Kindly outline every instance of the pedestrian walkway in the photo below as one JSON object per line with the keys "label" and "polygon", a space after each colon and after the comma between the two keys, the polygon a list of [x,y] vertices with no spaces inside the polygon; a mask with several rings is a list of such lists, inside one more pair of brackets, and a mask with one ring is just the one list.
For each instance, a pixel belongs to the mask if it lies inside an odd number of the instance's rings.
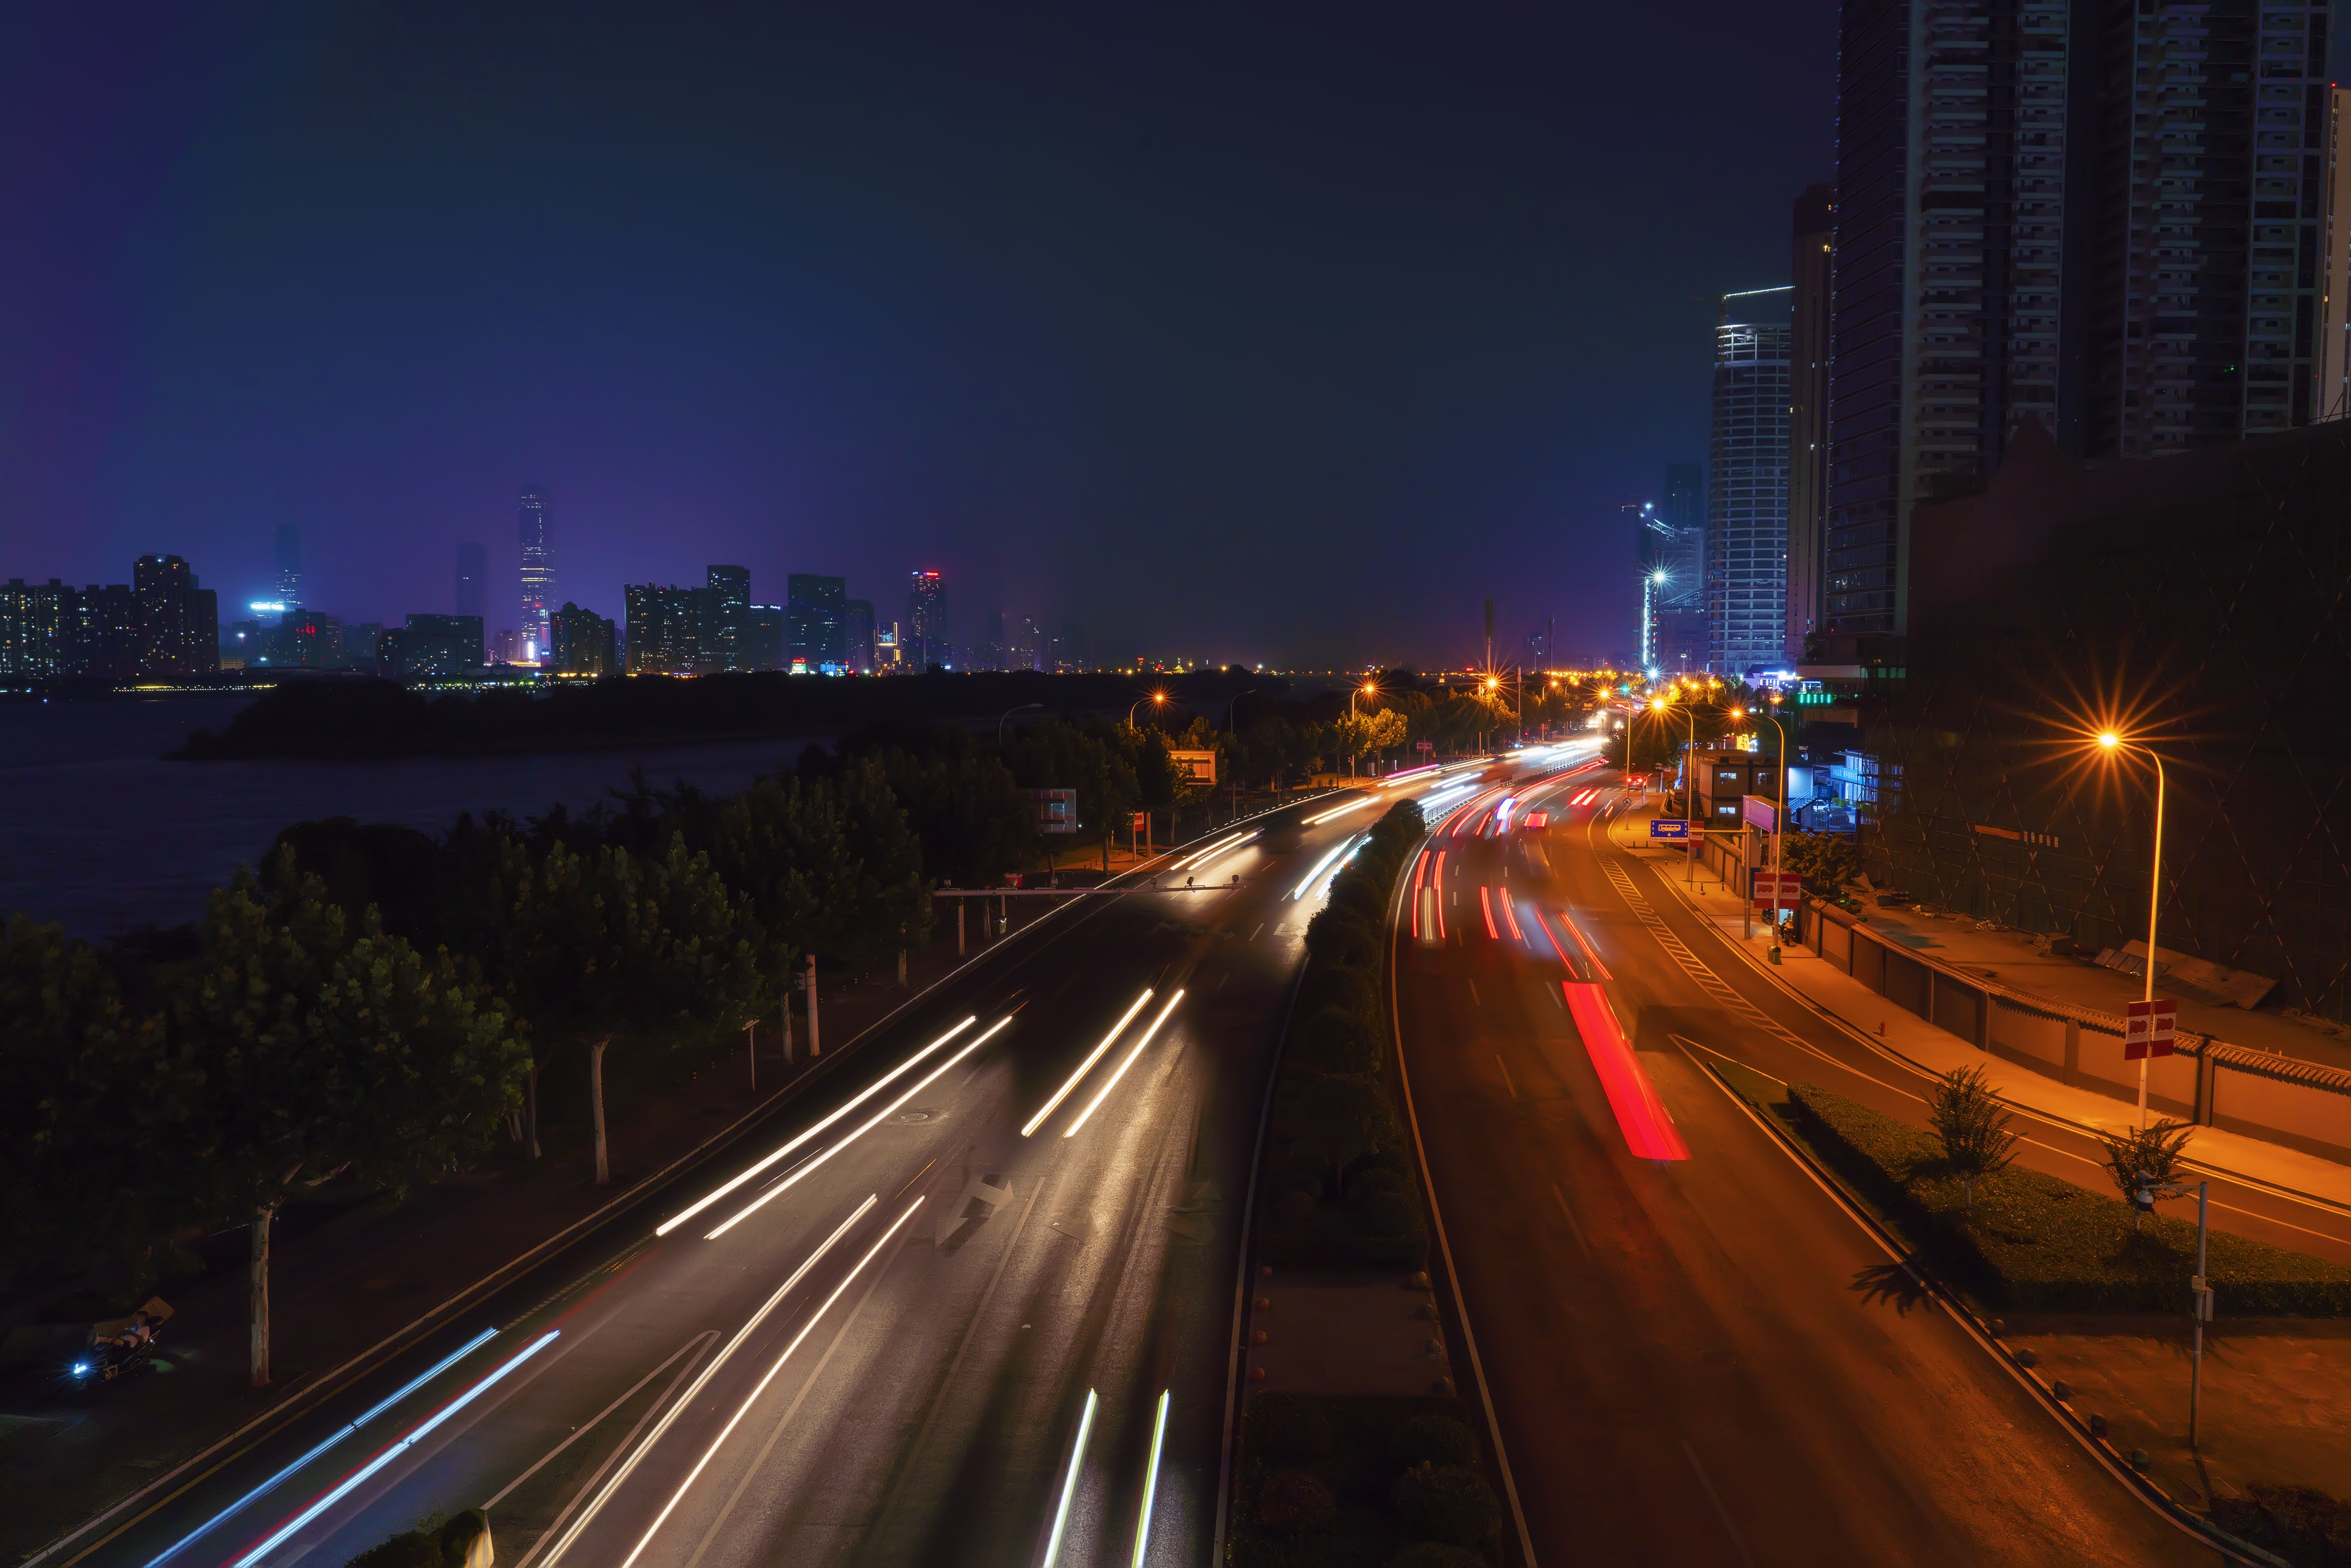
{"label": "pedestrian walkway", "polygon": [[[1708,921],[1760,972],[1922,1071],[1939,1074],[1964,1068],[1980,1068],[1998,1095],[2021,1110],[2091,1131],[2124,1131],[2137,1124],[2133,1105],[2092,1090],[2075,1088],[1989,1052],[1914,1015],[1799,945],[1782,945],[1781,964],[1769,964],[1770,927],[1745,920],[1742,901],[1717,882],[1685,883],[1681,852],[1646,848],[1646,811],[1625,814],[1609,824],[1611,838],[1621,849],[1657,867],[1662,881]],[[2230,1176],[2351,1208],[2351,1166],[2221,1128],[2199,1127],[2189,1152],[2194,1163]],[[2021,991],[2034,988],[2021,967],[2014,972],[2003,963],[1996,967],[2000,982]],[[1956,967],[1965,964],[1955,947],[1934,956]],[[2121,1010],[2120,1004],[2067,996],[2064,999]],[[2126,977],[2095,969],[2099,976],[2129,985]],[[1873,911],[1871,925],[1885,930],[1886,923]]]}

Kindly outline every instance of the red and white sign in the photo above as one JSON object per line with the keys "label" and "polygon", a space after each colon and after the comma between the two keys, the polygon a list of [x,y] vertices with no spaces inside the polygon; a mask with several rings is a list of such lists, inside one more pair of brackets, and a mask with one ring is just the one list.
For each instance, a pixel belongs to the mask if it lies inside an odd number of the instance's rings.
{"label": "red and white sign", "polygon": [[1792,909],[1798,907],[1801,896],[1801,878],[1799,873],[1758,870],[1750,872],[1755,907],[1765,910]]}
{"label": "red and white sign", "polygon": [[2177,1001],[2159,998],[2151,1001],[2138,1000],[2127,1003],[2124,1054],[2126,1061],[2167,1056],[2174,1053],[2177,1027]]}
{"label": "red and white sign", "polygon": [[1416,742],[1415,749],[1421,753],[1429,753],[1433,751],[1433,741],[1426,737]]}

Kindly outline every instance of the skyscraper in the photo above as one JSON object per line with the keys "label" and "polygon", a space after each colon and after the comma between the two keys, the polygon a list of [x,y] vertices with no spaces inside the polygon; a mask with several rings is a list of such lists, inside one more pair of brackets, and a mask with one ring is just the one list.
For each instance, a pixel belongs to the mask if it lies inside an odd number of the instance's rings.
{"label": "skyscraper", "polygon": [[1995,467],[2021,420],[2034,417],[2074,458],[2154,456],[2307,422],[2314,416],[2325,99],[2325,6],[2272,0],[2146,0],[2104,6],[2054,0],[1849,0],[1842,11],[1823,630],[1864,634],[1907,631],[1910,516],[1919,499],[1973,486]]}
{"label": "skyscraper", "polygon": [[1791,669],[1804,657],[1805,638],[1820,629],[1828,448],[1828,386],[1834,186],[1812,185],[1794,202],[1792,243],[1791,389],[1789,423],[1788,588],[1785,663]]}
{"label": "skyscraper", "polygon": [[173,679],[217,672],[219,631],[216,592],[202,589],[183,557],[149,555],[139,557],[134,565],[132,593],[137,629],[137,673],[141,679]]}
{"label": "skyscraper", "polygon": [[1711,419],[1706,574],[1709,671],[1730,678],[1759,669],[1778,669],[1784,664],[1788,523],[1789,287],[1784,287],[1726,294],[1717,337]]}
{"label": "skyscraper", "polygon": [[549,614],[554,603],[552,549],[545,487],[525,486],[520,495],[519,537],[520,540],[521,636],[529,643],[528,656],[535,658],[549,646]]}
{"label": "skyscraper", "polygon": [[289,612],[302,605],[302,562],[298,525],[277,526],[275,531],[275,552],[277,573],[277,591],[279,600]]}
{"label": "skyscraper", "polygon": [[2324,142],[2325,223],[2321,232],[2321,340],[2314,359],[2317,379],[2312,403],[2314,420],[2351,418],[2351,89],[2332,87],[2327,93]]}
{"label": "skyscraper", "polygon": [[479,543],[459,543],[455,552],[455,613],[466,616],[486,617],[486,599],[487,565],[486,547]]}
{"label": "skyscraper", "polygon": [[915,570],[910,574],[909,617],[905,638],[910,645],[908,660],[918,671],[934,663],[947,662],[946,612],[943,578],[938,570]]}
{"label": "skyscraper", "polygon": [[845,579],[808,573],[788,574],[787,615],[787,661],[813,670],[829,665],[839,669],[843,664],[844,626],[846,612]]}
{"label": "skyscraper", "polygon": [[746,656],[745,644],[749,614],[749,572],[746,567],[713,564],[706,569],[710,624],[702,632],[700,666],[710,670],[737,671],[753,667]]}
{"label": "skyscraper", "polygon": [[876,665],[876,617],[872,601],[862,600],[846,600],[844,603],[843,663],[848,669],[862,674],[872,674]]}

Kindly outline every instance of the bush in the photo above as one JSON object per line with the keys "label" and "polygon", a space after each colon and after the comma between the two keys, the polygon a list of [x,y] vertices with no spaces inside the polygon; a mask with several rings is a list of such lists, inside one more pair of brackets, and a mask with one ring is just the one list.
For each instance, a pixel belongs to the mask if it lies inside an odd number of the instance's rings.
{"label": "bush", "polygon": [[1358,1222],[1364,1238],[1380,1239],[1416,1237],[1419,1230],[1419,1209],[1411,1197],[1400,1192],[1378,1192],[1367,1196],[1355,1207]]}
{"label": "bush", "polygon": [[1463,1547],[1435,1542],[1422,1542],[1409,1547],[1388,1561],[1385,1568],[1489,1568],[1486,1558],[1478,1552]]}
{"label": "bush", "polygon": [[1458,1420],[1432,1413],[1416,1416],[1403,1423],[1390,1437],[1389,1455],[1400,1468],[1407,1469],[1422,1464],[1467,1468],[1475,1465],[1477,1455],[1475,1440],[1468,1427]]}
{"label": "bush", "polygon": [[475,1544],[489,1535],[488,1517],[481,1511],[473,1509],[443,1524],[401,1533],[348,1561],[347,1568],[463,1568]]}
{"label": "bush", "polygon": [[1312,916],[1306,932],[1306,948],[1311,958],[1319,964],[1373,969],[1380,963],[1382,944],[1379,930],[1334,903]]}
{"label": "bush", "polygon": [[1422,1539],[1468,1546],[1484,1542],[1498,1533],[1501,1518],[1499,1503],[1484,1479],[1468,1468],[1423,1462],[1406,1470],[1395,1486],[1394,1505],[1400,1522],[1408,1532]]}
{"label": "bush", "polygon": [[1291,1463],[1306,1462],[1325,1457],[1332,1450],[1333,1434],[1330,1421],[1317,1404],[1299,1395],[1270,1391],[1254,1395],[1249,1405],[1248,1420],[1251,1443],[1270,1458]]}
{"label": "bush", "polygon": [[2211,1516],[2220,1527],[2245,1541],[2288,1557],[2299,1568],[2351,1568],[2351,1505],[2314,1488],[2273,1487],[2255,1483],[2243,1497],[2214,1497]]}
{"label": "bush", "polygon": [[1301,1533],[1327,1529],[1336,1517],[1336,1501],[1329,1488],[1312,1475],[1301,1469],[1280,1469],[1269,1476],[1259,1492],[1257,1513],[1259,1521],[1272,1535],[1292,1539]]}
{"label": "bush", "polygon": [[1333,1009],[1350,1018],[1375,1025],[1384,1019],[1384,998],[1376,969],[1334,966],[1318,966],[1310,970],[1300,995],[1300,1012],[1307,1015],[1321,1009]]}
{"label": "bush", "polygon": [[1293,1029],[1290,1047],[1300,1065],[1326,1072],[1362,1074],[1376,1071],[1384,1056],[1383,1037],[1361,1015],[1327,1006],[1311,1014]]}
{"label": "bush", "polygon": [[[1917,1244],[1998,1305],[2049,1311],[2172,1311],[2183,1308],[2194,1268],[2195,1226],[2166,1216],[2148,1218],[2135,1233],[2128,1206],[2045,1174],[2012,1167],[1976,1181],[1972,1209],[1967,1205],[1964,1180],[1950,1168],[1933,1135],[1809,1084],[1790,1084],[1787,1113],[1825,1161],[1910,1232]],[[2215,1230],[2210,1234],[2207,1270],[2226,1316],[2351,1314],[2351,1268]]]}

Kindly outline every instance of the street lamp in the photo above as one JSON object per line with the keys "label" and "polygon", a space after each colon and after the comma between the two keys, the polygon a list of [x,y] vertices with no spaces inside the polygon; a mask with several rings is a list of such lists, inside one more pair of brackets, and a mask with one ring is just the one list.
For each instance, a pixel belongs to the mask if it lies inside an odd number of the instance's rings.
{"label": "street lamp", "polygon": [[[2154,820],[2153,852],[2145,967],[2146,979],[2144,996],[2151,1016],[2155,996],[2163,824],[2168,787],[2162,758],[2149,747],[2135,743],[2116,730],[2108,729],[2096,734],[2095,743],[2110,758],[2130,751],[2140,751],[2154,763],[2158,782]],[[2147,1124],[2147,1055],[2138,1058],[2137,1110],[2142,1132]]]}
{"label": "street lamp", "polygon": [[1772,846],[1772,871],[1774,874],[1773,940],[1768,959],[1773,963],[1781,962],[1778,877],[1782,866],[1782,845],[1788,827],[1788,763],[1785,733],[1776,710],[1782,699],[1776,689],[1768,695],[1772,711],[1766,715],[1774,727],[1779,743],[1779,781],[1776,824]]}
{"label": "street lamp", "polygon": [[1144,698],[1139,698],[1130,706],[1129,727],[1134,727],[1134,711],[1146,700],[1155,705],[1164,706],[1167,700],[1166,693],[1163,692],[1153,692]]}
{"label": "street lamp", "polygon": [[1003,741],[1003,727],[1005,723],[1012,714],[1033,709],[1041,709],[1046,706],[1041,703],[1030,703],[1019,706],[1005,712],[999,718],[997,745],[1000,751]]}
{"label": "street lamp", "polygon": [[[1366,682],[1359,687],[1350,687],[1350,718],[1357,716],[1357,699],[1359,695],[1369,696],[1377,695],[1377,688],[1374,683]],[[1356,777],[1355,754],[1350,752],[1350,778]]]}

